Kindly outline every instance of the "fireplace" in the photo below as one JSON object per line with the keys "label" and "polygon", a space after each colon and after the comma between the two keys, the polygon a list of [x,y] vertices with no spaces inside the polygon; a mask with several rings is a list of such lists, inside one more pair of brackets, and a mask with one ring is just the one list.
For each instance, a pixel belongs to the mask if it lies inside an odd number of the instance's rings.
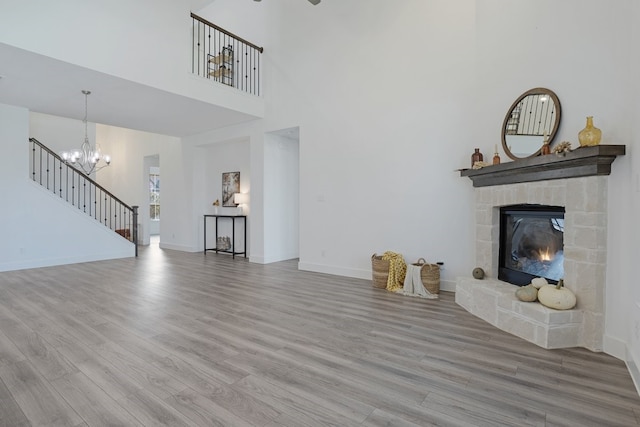
{"label": "fireplace", "polygon": [[[558,348],[582,346],[595,351],[601,351],[604,331],[604,287],[606,279],[606,233],[607,185],[606,176],[592,176],[569,179],[487,186],[475,189],[476,233],[475,243],[476,255],[475,265],[484,268],[485,280],[477,280],[470,277],[459,277],[456,284],[456,302],[473,314],[506,331],[546,348]],[[556,222],[562,233],[563,275],[565,286],[576,294],[578,303],[573,310],[554,310],[543,306],[537,302],[532,303],[519,301],[515,296],[516,286],[500,278],[500,242],[501,212],[511,212],[512,219],[504,219],[505,224],[512,224],[521,218],[530,218],[537,228],[540,222]],[[565,212],[545,212],[546,217],[540,221],[540,212],[534,212],[535,216],[528,216],[533,205],[549,207],[564,207]],[[526,254],[527,244],[522,244],[523,248],[514,249],[514,242],[518,246],[519,236],[514,237],[513,225],[511,225],[511,248],[504,257],[516,257],[512,252]],[[521,282],[531,281],[525,277]],[[560,246],[559,241],[554,244]]]}
{"label": "fireplace", "polygon": [[[490,166],[476,170],[469,169],[461,171],[461,176],[467,176],[473,181],[475,220],[475,258],[474,267],[481,267],[486,273],[484,280],[477,280],[472,277],[457,278],[455,301],[468,311],[501,329],[545,348],[584,347],[593,351],[602,351],[604,334],[607,249],[607,179],[616,156],[626,154],[624,145],[601,145],[577,149],[563,157],[541,156]],[[512,256],[514,249],[513,223],[523,212],[512,209],[516,205],[527,207],[534,205],[549,207],[564,207],[564,213],[551,211],[546,218],[551,223],[555,222],[554,234],[562,230],[562,245],[558,242],[553,244],[558,247],[562,246],[562,274],[565,286],[576,294],[577,306],[570,310],[554,310],[537,303],[521,302],[515,296],[515,287],[500,277],[500,241],[501,211],[515,211],[512,220],[511,248],[501,257]]]}
{"label": "fireplace", "polygon": [[542,205],[523,204],[500,207],[500,231],[498,279],[516,285],[521,286],[529,284],[533,278],[543,277],[550,283],[555,283],[564,277],[564,207]]}

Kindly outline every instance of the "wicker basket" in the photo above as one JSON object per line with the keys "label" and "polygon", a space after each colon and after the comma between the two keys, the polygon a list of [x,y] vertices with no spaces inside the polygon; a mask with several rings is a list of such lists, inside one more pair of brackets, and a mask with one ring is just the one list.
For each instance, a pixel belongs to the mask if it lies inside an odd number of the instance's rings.
{"label": "wicker basket", "polygon": [[374,253],[371,258],[372,262],[372,271],[373,287],[378,288],[386,288],[388,280],[389,272],[390,261],[386,260]]}
{"label": "wicker basket", "polygon": [[422,267],[421,268],[421,279],[422,283],[426,290],[433,294],[439,294],[440,288],[440,267],[436,264],[428,264],[425,259],[421,258],[416,262],[411,265]]}

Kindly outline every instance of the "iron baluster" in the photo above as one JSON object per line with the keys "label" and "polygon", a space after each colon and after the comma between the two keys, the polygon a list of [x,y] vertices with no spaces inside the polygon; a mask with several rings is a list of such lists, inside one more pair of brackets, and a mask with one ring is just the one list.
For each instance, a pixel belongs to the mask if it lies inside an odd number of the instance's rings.
{"label": "iron baluster", "polygon": [[60,198],[62,198],[63,190],[62,179],[63,175],[62,168],[62,162],[60,162],[59,171],[59,182],[60,184],[59,193]]}
{"label": "iron baluster", "polygon": [[48,190],[50,189],[49,184],[49,157],[47,157],[46,160],[46,189]]}
{"label": "iron baluster", "polygon": [[[260,55],[264,49],[192,13],[192,50],[198,50],[197,58],[198,66],[195,68],[196,57],[195,52],[192,56],[192,73],[233,87],[240,90],[260,97]],[[222,56],[229,47],[234,54],[230,63],[225,64]],[[211,64],[212,60],[220,63]]]}

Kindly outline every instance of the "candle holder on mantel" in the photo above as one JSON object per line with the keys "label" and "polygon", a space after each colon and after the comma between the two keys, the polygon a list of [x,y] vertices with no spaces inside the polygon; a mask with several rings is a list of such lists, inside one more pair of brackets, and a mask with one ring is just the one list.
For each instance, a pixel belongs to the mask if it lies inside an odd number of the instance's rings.
{"label": "candle holder on mantel", "polygon": [[546,155],[551,154],[551,151],[549,143],[549,138],[547,133],[545,130],[544,135],[543,144],[540,151],[541,151],[541,155]]}

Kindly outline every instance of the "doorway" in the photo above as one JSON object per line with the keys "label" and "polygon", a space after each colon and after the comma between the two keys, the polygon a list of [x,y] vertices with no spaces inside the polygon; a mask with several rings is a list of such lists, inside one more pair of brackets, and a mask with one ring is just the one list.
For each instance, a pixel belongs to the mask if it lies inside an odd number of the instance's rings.
{"label": "doorway", "polygon": [[[160,183],[160,156],[156,154],[157,155],[145,156],[143,160],[143,177],[146,205],[141,206],[139,218],[139,240],[142,245],[151,245],[149,244],[159,245],[160,237],[161,199],[160,192],[161,188]],[[154,236],[153,242],[150,236]]]}
{"label": "doorway", "polygon": [[265,134],[264,159],[264,229],[265,263],[280,261],[299,258],[299,191],[299,127],[294,127],[271,132]]}

